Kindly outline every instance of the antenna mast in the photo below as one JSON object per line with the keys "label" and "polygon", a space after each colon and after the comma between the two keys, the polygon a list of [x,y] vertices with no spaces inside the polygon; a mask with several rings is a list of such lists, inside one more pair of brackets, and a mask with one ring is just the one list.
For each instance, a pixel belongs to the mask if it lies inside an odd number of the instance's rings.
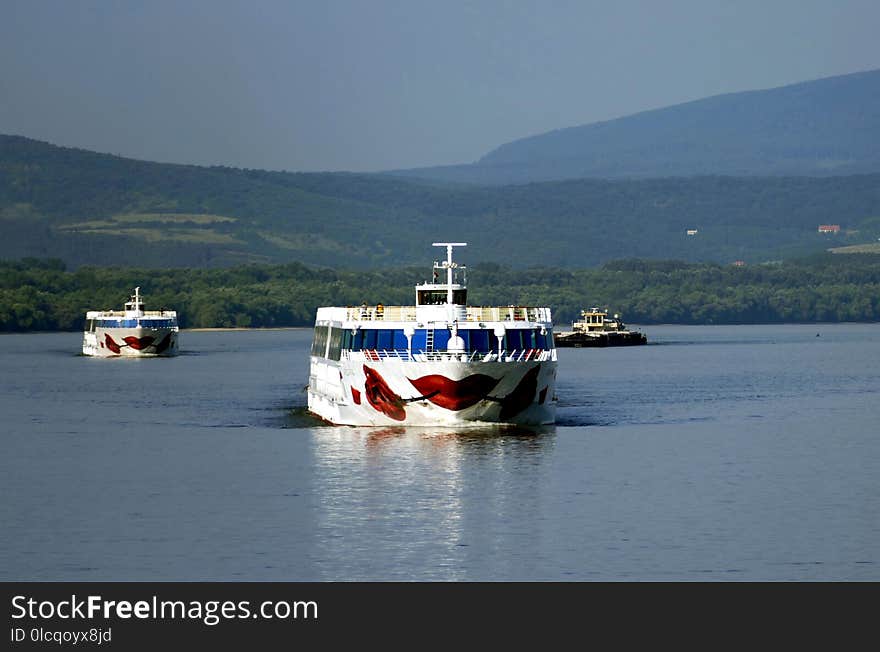
{"label": "antenna mast", "polygon": [[445,246],[447,250],[447,259],[443,265],[447,271],[447,304],[451,306],[453,303],[453,269],[457,267],[452,258],[453,247],[462,247],[467,245],[467,243],[456,243],[436,242],[431,245],[441,247]]}

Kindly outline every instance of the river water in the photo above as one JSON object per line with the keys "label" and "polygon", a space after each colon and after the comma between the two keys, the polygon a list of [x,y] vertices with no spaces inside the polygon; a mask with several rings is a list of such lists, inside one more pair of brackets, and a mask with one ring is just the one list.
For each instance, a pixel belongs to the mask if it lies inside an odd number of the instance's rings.
{"label": "river water", "polygon": [[649,346],[616,349],[559,349],[558,424],[544,429],[374,429],[324,426],[305,414],[310,331],[182,332],[180,357],[148,360],[93,359],[78,355],[79,333],[0,335],[0,405],[3,451],[0,457],[0,580],[563,580],[880,580],[880,324],[710,327],[657,326],[646,328]]}

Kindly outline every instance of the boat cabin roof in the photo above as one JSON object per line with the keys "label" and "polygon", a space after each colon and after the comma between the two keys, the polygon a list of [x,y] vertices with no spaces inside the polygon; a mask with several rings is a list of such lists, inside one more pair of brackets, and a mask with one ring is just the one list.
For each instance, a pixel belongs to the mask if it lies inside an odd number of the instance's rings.
{"label": "boat cabin roof", "polygon": [[450,327],[455,324],[462,328],[486,328],[508,324],[507,328],[547,327],[552,325],[550,309],[545,307],[508,306],[486,307],[467,306],[466,267],[453,261],[452,252],[454,247],[467,245],[464,243],[444,243],[432,243],[436,246],[446,247],[447,256],[445,261],[434,261],[431,280],[415,285],[416,301],[414,306],[386,306],[379,304],[368,306],[365,301],[360,307],[320,307],[315,322],[337,322],[353,328],[389,328],[393,322],[402,326],[408,323],[417,328],[430,327]]}
{"label": "boat cabin roof", "polygon": [[120,311],[116,310],[89,311],[85,314],[87,319],[113,318],[143,318],[147,319],[164,318],[176,318],[176,311],[163,310],[155,311],[147,311],[140,293],[140,287],[139,286],[134,289],[134,293],[124,305],[124,310]]}

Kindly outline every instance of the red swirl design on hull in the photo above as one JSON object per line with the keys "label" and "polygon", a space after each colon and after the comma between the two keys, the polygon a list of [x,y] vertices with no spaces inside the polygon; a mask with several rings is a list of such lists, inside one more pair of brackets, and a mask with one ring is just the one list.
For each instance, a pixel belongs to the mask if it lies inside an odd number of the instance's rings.
{"label": "red swirl design on hull", "polygon": [[105,333],[105,343],[107,348],[113,353],[118,354],[121,352],[121,346],[117,343],[115,341],[110,335]]}
{"label": "red swirl design on hull", "polygon": [[382,377],[376,370],[364,365],[365,382],[364,386],[366,399],[373,408],[394,420],[403,421],[406,417],[403,400],[390,388]]}
{"label": "red swirl design on hull", "polygon": [[147,348],[153,343],[155,338],[151,336],[146,336],[139,338],[133,336],[128,336],[122,339],[128,344],[128,346],[135,350],[141,350]]}
{"label": "red swirl design on hull", "polygon": [[487,397],[488,393],[498,384],[499,380],[485,374],[474,374],[457,381],[444,376],[435,374],[409,380],[412,385],[433,404],[452,411],[459,411],[472,406]]}
{"label": "red swirl design on hull", "polygon": [[117,343],[109,334],[105,333],[105,339],[101,346],[105,347],[115,354],[121,354],[121,348],[127,346],[134,350],[140,351],[152,348],[156,354],[160,354],[166,351],[173,343],[173,334],[169,333],[160,341],[156,344],[154,336],[146,336],[139,338],[132,336],[123,337],[124,343],[122,344]]}

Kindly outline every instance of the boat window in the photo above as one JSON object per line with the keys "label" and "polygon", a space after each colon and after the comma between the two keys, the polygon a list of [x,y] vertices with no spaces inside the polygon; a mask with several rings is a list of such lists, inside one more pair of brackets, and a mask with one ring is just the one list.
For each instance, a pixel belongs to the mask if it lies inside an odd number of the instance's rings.
{"label": "boat window", "polygon": [[490,331],[482,329],[466,330],[469,335],[469,350],[472,351],[489,352],[493,350],[493,344]]}
{"label": "boat window", "polygon": [[418,305],[440,305],[446,302],[446,292],[432,291],[422,290],[418,292]]}
{"label": "boat window", "polygon": [[[418,305],[442,305],[447,303],[447,290],[418,290],[417,295]],[[466,289],[453,290],[453,303],[459,305],[466,305]]]}
{"label": "boat window", "polygon": [[402,330],[397,329],[393,331],[393,338],[392,347],[396,350],[406,350],[408,344],[407,339],[405,335]]}
{"label": "boat window", "polygon": [[393,338],[392,331],[388,329],[382,329],[377,331],[377,339],[375,348],[379,350],[391,350],[393,347]]}
{"label": "boat window", "polygon": [[336,328],[329,328],[329,349],[327,355],[328,359],[338,361],[340,358],[341,345],[343,334],[342,329]]}
{"label": "boat window", "polygon": [[545,350],[549,350],[553,348],[553,338],[551,329],[545,329],[545,334],[541,335],[541,329],[535,329],[532,336],[534,344],[532,348]]}
{"label": "boat window", "polygon": [[434,345],[433,349],[436,351],[445,351],[447,348],[450,335],[450,331],[444,328],[434,330]]}
{"label": "boat window", "polygon": [[413,335],[412,340],[412,347],[413,351],[424,351],[426,348],[426,337],[427,331],[424,329],[417,329]]}
{"label": "boat window", "polygon": [[374,329],[362,329],[362,336],[363,338],[362,349],[373,350],[377,349],[377,331]]}
{"label": "boat window", "polygon": [[511,329],[506,331],[506,350],[509,352],[517,351],[526,348],[523,344],[522,331],[521,329]]}
{"label": "boat window", "polygon": [[325,353],[328,336],[329,327],[321,325],[315,327],[314,335],[311,352],[311,356],[322,357],[326,354]]}
{"label": "boat window", "polygon": [[547,350],[547,339],[546,335],[542,335],[540,329],[535,329],[532,334],[534,344],[532,348]]}
{"label": "boat window", "polygon": [[[401,329],[368,329],[364,328],[359,330],[347,340],[343,339],[343,348],[354,351],[367,350],[405,350],[407,346],[407,340]],[[424,348],[424,331],[422,331],[422,348]],[[414,338],[414,349],[416,342],[416,338]]]}
{"label": "boat window", "polygon": [[[313,355],[323,356],[323,345],[330,339],[330,358],[338,361],[337,340],[339,350],[359,351],[364,350],[406,350],[408,345],[407,339],[402,329],[371,329],[361,328],[353,334],[347,329],[330,329],[329,335],[324,335],[323,342],[319,342],[316,329],[316,342],[321,350]],[[532,349],[549,350],[554,347],[552,329],[546,329],[545,334],[541,335],[541,329],[509,329],[502,344],[504,349],[511,352]],[[464,341],[466,352],[490,353],[498,349],[497,339],[491,331],[486,329],[470,329],[462,328],[457,333]],[[451,333],[446,329],[435,329],[433,337],[434,342],[433,351],[443,351],[447,349]],[[416,329],[411,341],[412,351],[427,351],[427,329]],[[326,331],[327,327],[319,327]]]}
{"label": "boat window", "polygon": [[141,327],[148,328],[169,328],[173,327],[173,319],[141,319],[139,323]]}
{"label": "boat window", "polygon": [[[336,359],[334,338],[338,333],[340,350],[360,351],[365,350],[406,350],[409,343],[402,329],[370,329],[362,328],[353,333],[347,329],[343,330],[331,329],[329,337],[331,342],[330,358]],[[552,334],[548,330],[546,335],[540,335],[540,330],[511,329],[502,345],[506,350],[541,349],[552,349]],[[489,353],[497,349],[497,340],[492,331],[485,329],[468,329],[462,328],[457,333],[464,341],[466,351],[471,352]],[[434,344],[433,350],[442,351],[447,350],[451,332],[446,329],[436,329],[433,336]],[[411,345],[413,351],[427,351],[427,329],[416,329],[412,336]],[[323,349],[317,354],[323,356]]]}

